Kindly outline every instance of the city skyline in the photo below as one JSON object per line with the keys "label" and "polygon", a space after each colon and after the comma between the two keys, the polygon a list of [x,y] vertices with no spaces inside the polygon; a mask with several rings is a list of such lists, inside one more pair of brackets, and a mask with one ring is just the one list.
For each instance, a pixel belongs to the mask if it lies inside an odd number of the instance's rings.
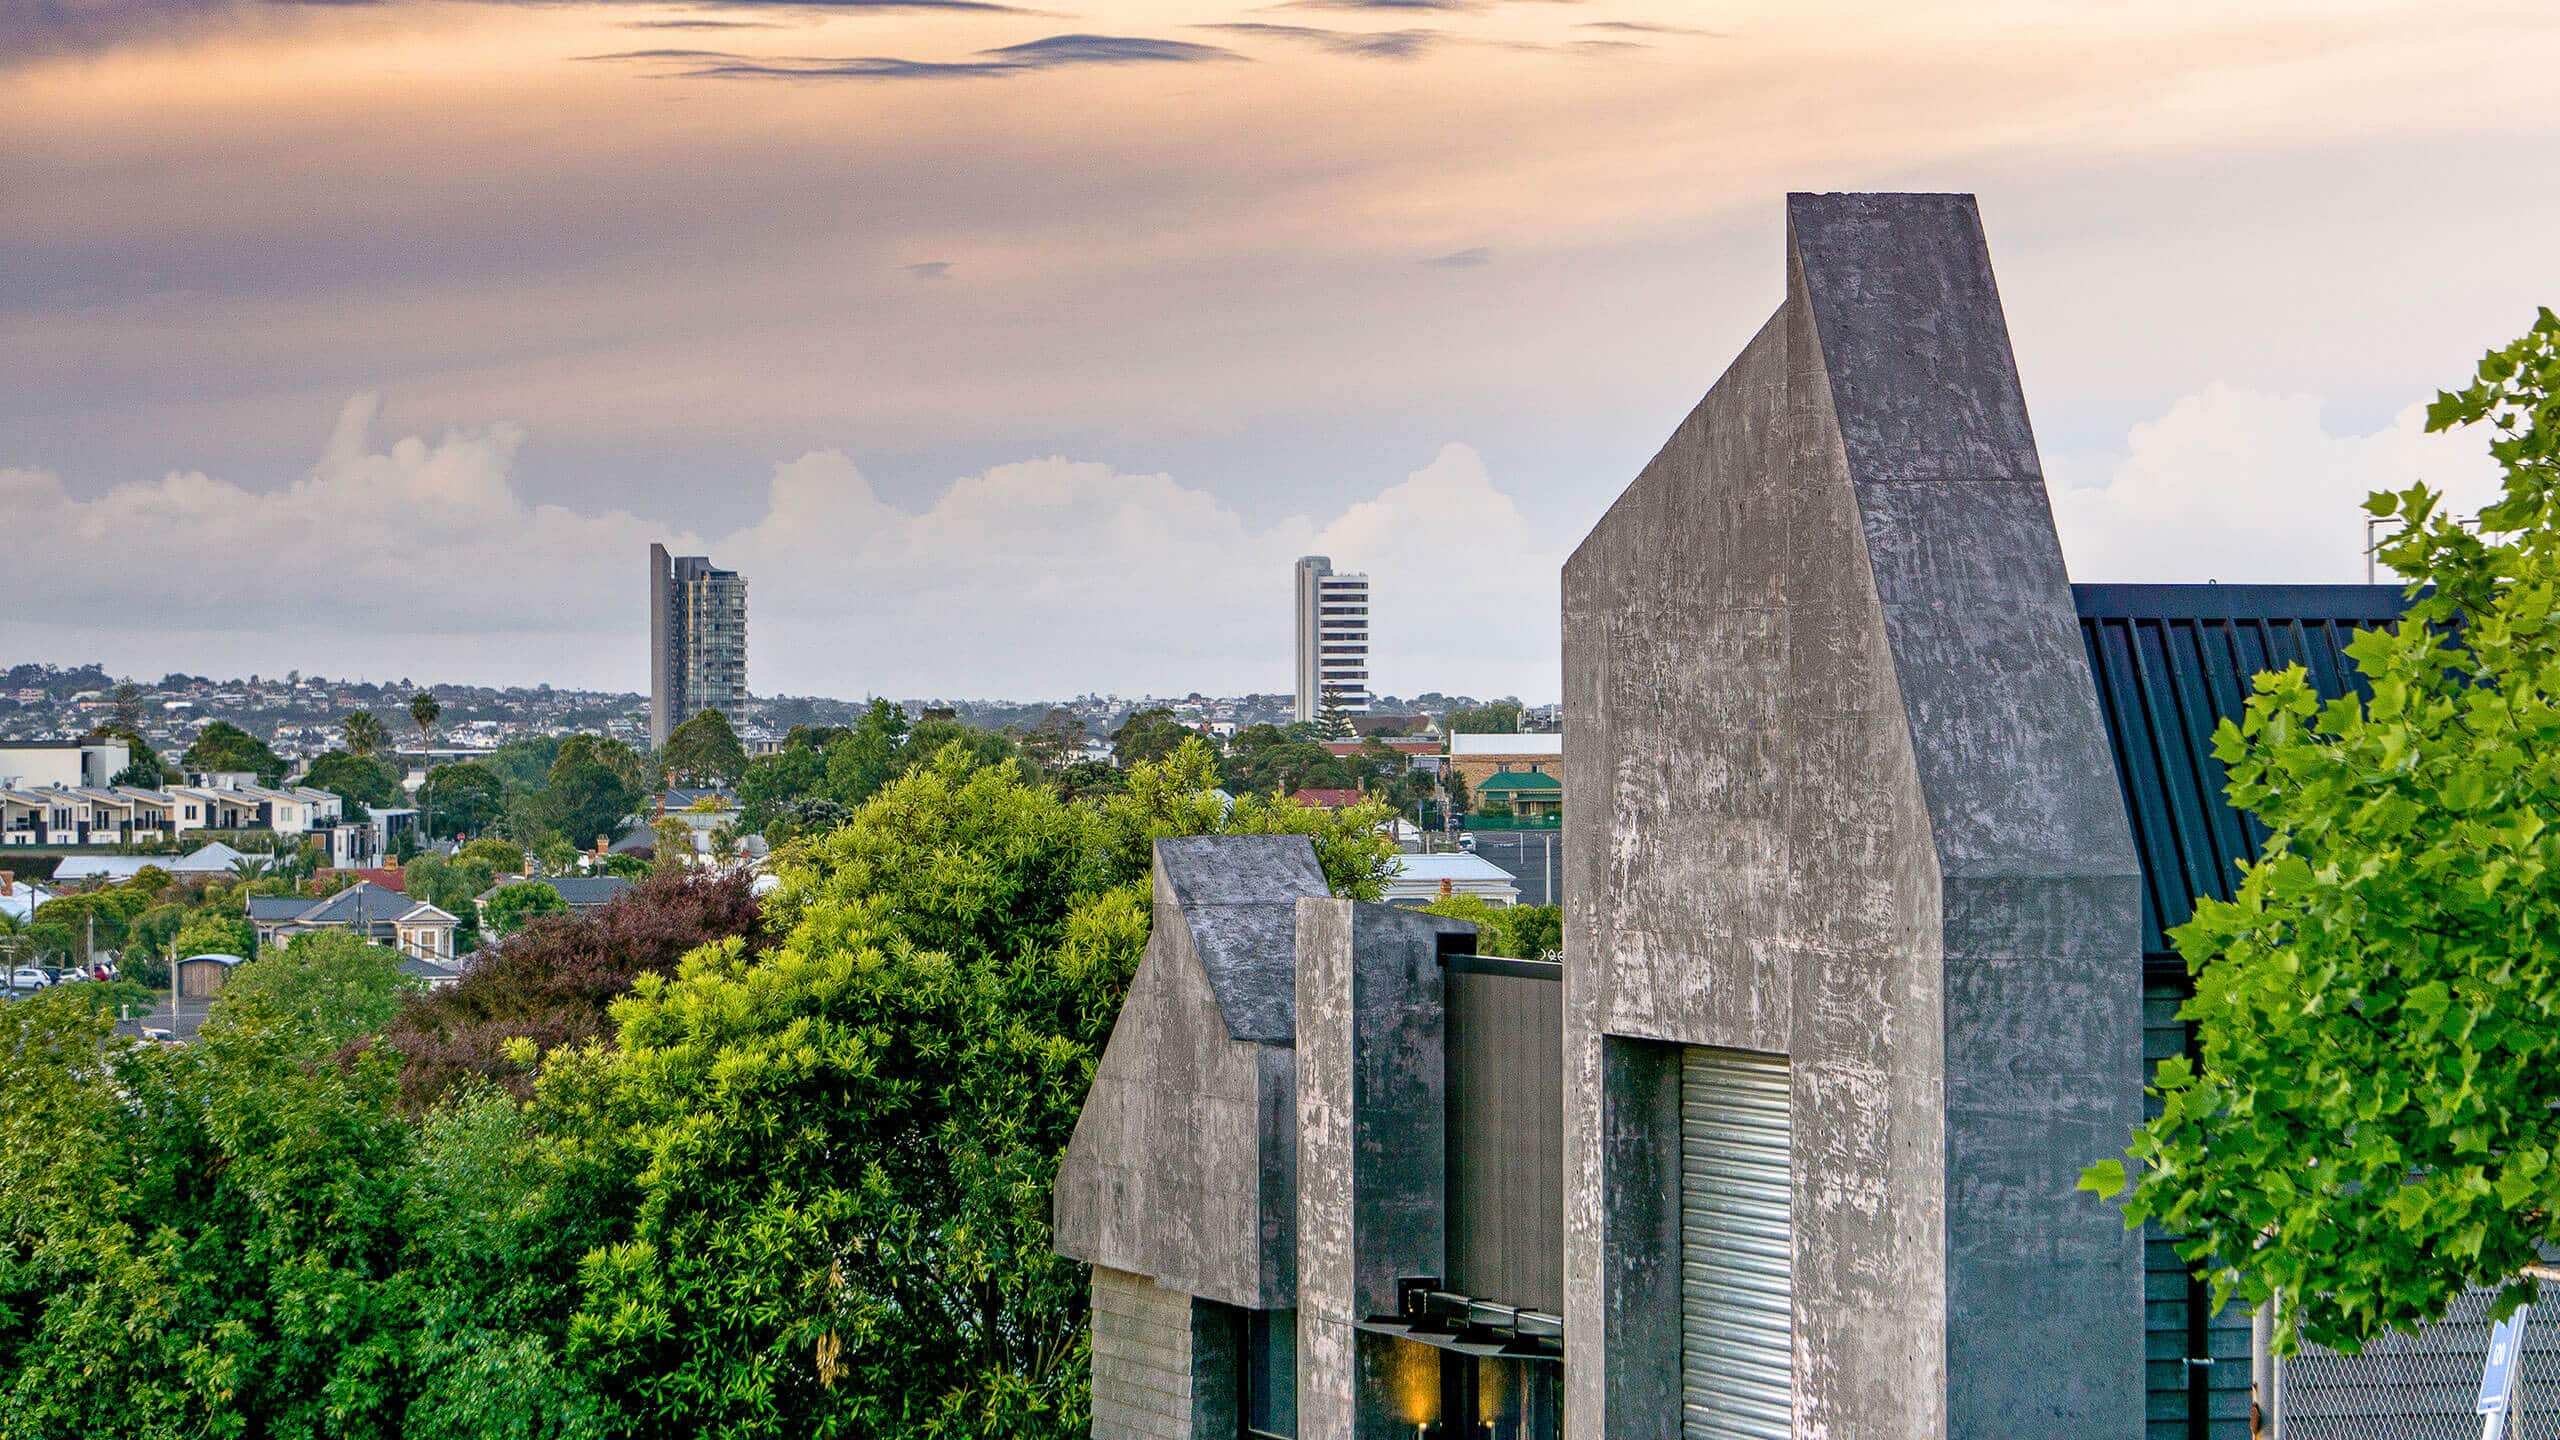
{"label": "city skyline", "polygon": [[[775,692],[1010,694],[1288,689],[1280,568],[1299,553],[1357,555],[1381,594],[1379,669],[1395,688],[1554,696],[1561,554],[1776,299],[1762,256],[1784,191],[1853,187],[1974,190],[2005,241],[2002,279],[2068,557],[2086,579],[2360,580],[2361,492],[2421,477],[2478,495],[2477,448],[2420,438],[2417,406],[2530,316],[2557,197],[2508,182],[2503,155],[2542,144],[2553,122],[2529,99],[2560,43],[2549,7],[2172,3],[2119,12],[2019,0],[1924,15],[1872,4],[1656,3],[1090,7],[1070,16],[988,6],[80,2],[0,17],[18,143],[0,155],[0,499],[32,553],[90,554],[112,540],[117,566],[69,566],[0,616],[0,653],[133,671],[346,669],[384,646],[480,682],[635,686],[626,557],[653,538],[756,575],[760,671]],[[322,605],[243,555],[354,567]]]}

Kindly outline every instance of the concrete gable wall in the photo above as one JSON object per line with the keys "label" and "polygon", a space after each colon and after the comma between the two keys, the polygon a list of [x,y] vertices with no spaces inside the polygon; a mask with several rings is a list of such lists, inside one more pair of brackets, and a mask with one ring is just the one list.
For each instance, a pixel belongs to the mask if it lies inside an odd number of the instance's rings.
{"label": "concrete gable wall", "polygon": [[2120,1143],[2139,1089],[2131,859],[1978,223],[1966,197],[1798,197],[1791,203],[1787,300],[1577,551],[1564,575],[1566,785],[1581,798],[1566,824],[1566,1149],[1568,1206],[1566,1286],[1568,1429],[1580,1435],[1660,1436],[1678,1427],[1677,1046],[1714,1045],[1788,1054],[1794,1075],[1799,1435],[2129,1434],[2140,1425],[2138,1256],[2102,1207],[2079,1205],[2062,1173]]}
{"label": "concrete gable wall", "polygon": [[1056,1246],[1062,1255],[1146,1276],[1165,1288],[1234,1305],[1285,1308],[1294,1294],[1294,1236],[1287,1204],[1266,1215],[1267,1201],[1288,1195],[1294,1168],[1294,1124],[1278,1133],[1289,1143],[1267,1148],[1265,1115],[1294,1111],[1293,1069],[1287,1048],[1231,1039],[1179,910],[1159,904],[1147,953],[1134,978],[1061,1166],[1055,1193]]}

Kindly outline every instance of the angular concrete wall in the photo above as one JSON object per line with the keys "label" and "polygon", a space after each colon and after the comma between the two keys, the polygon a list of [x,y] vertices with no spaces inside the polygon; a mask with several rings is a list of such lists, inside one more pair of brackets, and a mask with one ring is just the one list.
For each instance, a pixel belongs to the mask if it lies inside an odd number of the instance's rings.
{"label": "angular concrete wall", "polygon": [[1677,1046],[1711,1045],[1787,1054],[1794,1075],[1798,1435],[2136,1435],[2142,1418],[2139,1247],[2108,1211],[2071,1192],[2078,1166],[2119,1146],[2140,1098],[2136,871],[1979,223],[1967,196],[1792,196],[1786,301],[1578,550],[1565,573],[1566,827],[1566,1144],[1568,1209],[1566,1273],[1568,1429],[1578,1437],[1678,1433]]}
{"label": "angular concrete wall", "polygon": [[1294,1064],[1296,902],[1328,893],[1311,844],[1305,837],[1245,836],[1166,840],[1156,846],[1154,927],[1062,1162],[1052,1204],[1056,1249],[1089,1264],[1134,1273],[1185,1294],[1244,1308],[1287,1309],[1296,1295],[1296,1114]]}

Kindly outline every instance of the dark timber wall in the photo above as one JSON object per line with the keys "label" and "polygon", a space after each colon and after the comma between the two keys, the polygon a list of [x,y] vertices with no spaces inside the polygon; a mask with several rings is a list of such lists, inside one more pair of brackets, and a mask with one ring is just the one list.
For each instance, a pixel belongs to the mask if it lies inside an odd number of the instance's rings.
{"label": "dark timber wall", "polygon": [[1514,973],[1488,973],[1457,958],[1445,976],[1448,1134],[1448,1284],[1459,1293],[1559,1315],[1562,1307],[1561,980],[1531,973],[1534,962],[1515,962]]}

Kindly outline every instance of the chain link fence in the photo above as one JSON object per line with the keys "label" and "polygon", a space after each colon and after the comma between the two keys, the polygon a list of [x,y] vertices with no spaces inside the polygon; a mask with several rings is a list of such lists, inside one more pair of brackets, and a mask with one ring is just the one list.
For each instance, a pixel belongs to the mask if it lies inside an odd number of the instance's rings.
{"label": "chain link fence", "polygon": [[[2277,1366],[2276,1440],[2479,1440],[2484,1428],[2476,1407],[2489,1340],[2491,1291],[2477,1289],[2456,1303],[2443,1321],[2414,1336],[2387,1335],[2353,1358],[2310,1345]],[[2560,1305],[2537,1308],[2525,1326],[2522,1363],[2503,1440],[2560,1440]]]}

